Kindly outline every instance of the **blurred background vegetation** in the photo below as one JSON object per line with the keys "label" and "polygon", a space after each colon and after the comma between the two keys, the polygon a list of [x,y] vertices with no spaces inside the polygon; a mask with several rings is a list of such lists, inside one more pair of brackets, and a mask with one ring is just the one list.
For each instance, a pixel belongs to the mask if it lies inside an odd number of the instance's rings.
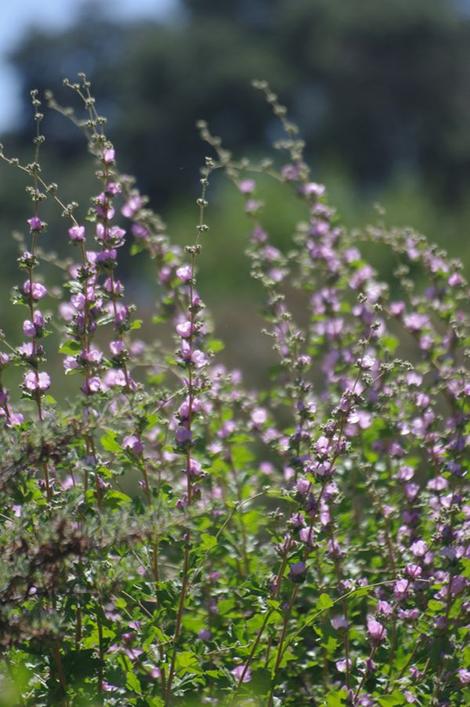
{"label": "blurred background vegetation", "polygon": [[[411,225],[470,264],[470,182],[470,3],[459,0],[354,0],[175,0],[175,10],[164,19],[117,22],[99,12],[99,2],[85,2],[74,25],[60,32],[33,28],[10,57],[22,84],[23,107],[17,123],[2,138],[8,154],[31,160],[33,125],[29,89],[50,89],[67,104],[72,99],[61,84],[62,78],[84,70],[92,80],[100,111],[109,118],[109,133],[118,150],[120,167],[137,176],[138,184],[167,223],[172,236],[180,243],[190,242],[195,227],[199,169],[208,150],[199,139],[194,123],[203,117],[236,155],[264,156],[280,131],[263,99],[250,87],[252,78],[267,79],[286,105],[305,139],[314,178],[327,184],[331,198],[348,227],[376,220],[373,205],[378,202],[386,209],[388,224]],[[211,227],[201,261],[202,294],[215,313],[219,335],[228,339],[227,360],[261,366],[270,344],[253,345],[253,332],[258,329],[260,296],[243,255],[248,227],[239,195],[216,179],[211,189],[207,219]],[[83,214],[94,188],[93,167],[80,132],[59,115],[49,114],[43,127],[48,140],[43,154],[46,177],[57,182],[66,198],[80,200]],[[21,339],[16,312],[8,304],[8,291],[19,279],[11,230],[23,230],[28,207],[22,176],[0,164],[0,286],[2,326]],[[267,183],[262,188],[269,204],[265,219],[277,244],[287,243],[299,213],[297,202]],[[152,308],[151,271],[144,258],[128,259],[121,266],[130,279],[130,293],[144,310]],[[43,245],[60,251],[67,238],[64,222],[46,210],[51,226]]]}

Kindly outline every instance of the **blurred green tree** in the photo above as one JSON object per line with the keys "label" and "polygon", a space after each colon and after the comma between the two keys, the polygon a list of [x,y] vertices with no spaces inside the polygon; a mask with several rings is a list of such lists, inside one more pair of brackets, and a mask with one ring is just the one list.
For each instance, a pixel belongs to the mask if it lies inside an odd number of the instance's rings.
{"label": "blurred green tree", "polygon": [[[405,171],[420,174],[446,198],[457,197],[468,184],[470,160],[469,118],[470,22],[458,10],[457,4],[448,0],[395,0],[391,3],[362,0],[351,4],[340,0],[237,0],[228,4],[213,0],[183,0],[179,20],[172,23],[137,22],[124,25],[114,24],[97,15],[96,4],[86,6],[76,26],[60,34],[34,32],[28,36],[12,58],[23,85],[26,103],[30,87],[56,87],[60,76],[85,70],[92,78],[102,111],[108,115],[128,168],[138,173],[147,190],[165,200],[194,181],[204,151],[193,128],[196,120],[204,115],[235,150],[251,150],[275,130],[270,116],[250,87],[251,77],[267,78],[291,107],[317,163],[336,161],[362,186],[381,185],[395,173]],[[80,138],[59,119],[49,128],[64,163],[79,152]],[[26,105],[15,131],[23,142],[30,134],[29,110]]]}

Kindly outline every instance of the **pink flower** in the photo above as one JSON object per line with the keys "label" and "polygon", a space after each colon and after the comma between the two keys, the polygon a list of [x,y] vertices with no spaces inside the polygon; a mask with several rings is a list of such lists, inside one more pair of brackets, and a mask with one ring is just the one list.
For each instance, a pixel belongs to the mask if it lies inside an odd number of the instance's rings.
{"label": "pink flower", "polygon": [[455,287],[459,286],[463,284],[463,278],[460,274],[460,273],[455,272],[450,275],[448,279],[448,283],[450,287]]}
{"label": "pink flower", "polygon": [[143,205],[143,201],[141,197],[137,195],[133,195],[135,196],[131,196],[121,209],[121,213],[127,218],[133,218],[136,213],[141,209]]}
{"label": "pink flower", "polygon": [[459,669],[457,672],[460,682],[464,685],[470,684],[470,670],[464,669]]}
{"label": "pink flower", "polygon": [[339,659],[335,664],[338,671],[342,673],[346,673],[346,671],[352,667],[352,664],[351,660],[343,659]]}
{"label": "pink flower", "polygon": [[110,350],[113,356],[117,356],[121,354],[125,349],[124,344],[122,340],[114,340],[116,341],[111,341],[109,345]]}
{"label": "pink flower", "polygon": [[100,378],[96,376],[93,376],[86,381],[82,387],[83,392],[87,395],[91,395],[98,392],[102,391],[102,384]]}
{"label": "pink flower", "polygon": [[122,369],[109,369],[106,373],[104,377],[104,382],[106,386],[111,387],[126,387],[126,378],[124,373]]}
{"label": "pink flower", "polygon": [[176,329],[177,333],[183,338],[188,338],[193,334],[194,328],[190,320],[186,320],[176,325]]}
{"label": "pink flower", "polygon": [[311,486],[311,482],[308,479],[304,478],[299,478],[296,484],[296,491],[302,495],[306,495],[309,491]]}
{"label": "pink flower", "polygon": [[145,239],[149,236],[150,232],[148,228],[142,224],[138,223],[133,223],[131,227],[131,231],[133,236],[138,239]]}
{"label": "pink flower", "polygon": [[255,408],[252,413],[251,415],[251,419],[253,423],[257,426],[263,425],[267,420],[267,413],[265,409],[261,408]]}
{"label": "pink flower", "polygon": [[140,439],[135,435],[129,435],[124,438],[123,443],[123,448],[131,452],[136,455],[142,454],[143,450],[143,445]]}
{"label": "pink flower", "polygon": [[202,473],[202,468],[200,463],[196,460],[192,458],[189,460],[189,464],[188,471],[190,476],[192,476],[196,477],[201,475]]}
{"label": "pink flower", "polygon": [[301,541],[308,545],[313,545],[314,537],[313,528],[309,526],[309,527],[302,528],[299,533],[299,537]]}
{"label": "pink flower", "polygon": [[409,589],[409,580],[405,579],[400,579],[395,583],[394,588],[394,594],[395,598],[399,600],[407,597]]}
{"label": "pink flower", "polygon": [[32,301],[37,301],[43,298],[47,294],[47,290],[45,286],[40,283],[36,282],[31,283],[30,280],[26,280],[23,285],[23,292],[28,295],[31,295]]}
{"label": "pink flower", "polygon": [[26,319],[23,323],[23,332],[25,336],[30,337],[35,337],[36,335],[36,328],[32,321]]}
{"label": "pink flower", "polygon": [[422,570],[420,566],[415,564],[410,564],[405,567],[405,573],[412,579],[416,579],[420,577],[422,573]]}
{"label": "pink flower", "polygon": [[34,216],[27,220],[28,224],[31,232],[39,232],[43,230],[46,226],[46,223],[41,220],[38,216]]}
{"label": "pink flower", "polygon": [[191,440],[192,436],[191,432],[186,426],[179,425],[175,431],[175,439],[178,444],[184,444]]}
{"label": "pink flower", "polygon": [[388,602],[384,600],[379,600],[377,607],[377,612],[381,614],[383,614],[383,616],[389,616],[393,613],[393,609],[392,605]]}
{"label": "pink flower", "polygon": [[50,377],[48,373],[44,372],[37,373],[36,371],[30,371],[25,374],[24,379],[24,386],[28,391],[33,392],[37,391],[44,392],[50,387],[51,381]]}
{"label": "pink flower", "polygon": [[325,193],[325,186],[314,182],[310,182],[305,185],[303,189],[305,195],[309,196],[322,197]]}
{"label": "pink flower", "polygon": [[409,330],[413,332],[417,332],[429,325],[429,320],[427,316],[423,314],[417,313],[411,313],[404,316],[404,324]]}
{"label": "pink flower", "polygon": [[346,629],[348,626],[348,622],[345,616],[343,615],[339,615],[332,617],[332,618],[330,622],[332,626],[335,630]]}
{"label": "pink flower", "polygon": [[428,551],[428,547],[426,543],[421,540],[419,540],[415,542],[410,546],[410,552],[417,557],[423,557],[426,553]]}
{"label": "pink flower", "polygon": [[382,641],[386,638],[387,634],[387,630],[382,624],[372,617],[369,617],[367,621],[367,629],[370,637],[372,641],[378,643]]}
{"label": "pink flower", "polygon": [[193,274],[191,266],[187,265],[185,265],[180,267],[176,270],[176,274],[178,278],[184,282],[189,282],[192,278]]}
{"label": "pink flower", "polygon": [[113,164],[115,160],[115,152],[114,148],[110,147],[111,148],[107,148],[103,151],[102,158],[103,162],[108,165]]}
{"label": "pink flower", "polygon": [[244,684],[250,681],[252,676],[251,669],[243,664],[237,666],[231,670],[232,674],[237,681],[241,680]]}
{"label": "pink flower", "polygon": [[254,190],[256,186],[255,180],[251,179],[245,179],[240,182],[238,186],[239,186],[239,189],[242,194],[251,194]]}
{"label": "pink flower", "polygon": [[376,362],[376,358],[375,360],[371,355],[367,354],[360,358],[358,362],[361,368],[365,370],[369,370],[373,368]]}
{"label": "pink flower", "polygon": [[69,237],[72,242],[81,242],[85,241],[85,227],[77,224],[71,227],[68,231]]}

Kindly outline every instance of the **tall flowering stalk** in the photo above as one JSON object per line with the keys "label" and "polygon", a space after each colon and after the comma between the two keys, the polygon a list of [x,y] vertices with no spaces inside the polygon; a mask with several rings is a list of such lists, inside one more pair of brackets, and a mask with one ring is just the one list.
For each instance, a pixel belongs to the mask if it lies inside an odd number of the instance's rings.
{"label": "tall flowering stalk", "polygon": [[182,448],[185,460],[186,491],[178,502],[179,508],[187,514],[187,526],[184,532],[183,563],[180,594],[177,604],[175,626],[165,694],[165,704],[169,704],[172,697],[172,689],[175,673],[178,644],[180,638],[190,578],[190,557],[192,540],[189,513],[199,492],[198,481],[203,472],[200,462],[193,455],[193,420],[196,409],[196,395],[204,386],[203,373],[207,363],[207,358],[203,351],[197,347],[198,336],[201,332],[202,323],[198,316],[203,306],[202,302],[195,288],[196,282],[196,260],[201,250],[200,237],[209,230],[204,221],[205,210],[208,204],[206,197],[209,175],[213,164],[209,159],[201,177],[201,194],[197,201],[199,212],[199,221],[196,228],[197,233],[194,245],[186,246],[186,250],[190,256],[190,264],[182,266],[176,270],[176,275],[187,287],[187,317],[176,325],[176,330],[181,342],[178,353],[185,375],[186,397],[179,411],[179,425],[176,432],[176,442]]}

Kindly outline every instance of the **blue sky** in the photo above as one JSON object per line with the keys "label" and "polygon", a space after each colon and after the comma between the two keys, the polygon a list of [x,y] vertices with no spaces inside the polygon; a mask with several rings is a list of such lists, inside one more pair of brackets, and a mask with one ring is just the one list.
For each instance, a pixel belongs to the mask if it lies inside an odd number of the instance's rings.
{"label": "blue sky", "polygon": [[[8,54],[16,46],[27,31],[33,25],[59,30],[72,23],[84,0],[0,0],[0,133],[8,129],[14,122],[19,109],[19,85],[14,70],[8,62]],[[176,6],[176,0],[90,0],[95,4],[116,19],[121,19],[145,17],[157,18],[167,15]]]}

